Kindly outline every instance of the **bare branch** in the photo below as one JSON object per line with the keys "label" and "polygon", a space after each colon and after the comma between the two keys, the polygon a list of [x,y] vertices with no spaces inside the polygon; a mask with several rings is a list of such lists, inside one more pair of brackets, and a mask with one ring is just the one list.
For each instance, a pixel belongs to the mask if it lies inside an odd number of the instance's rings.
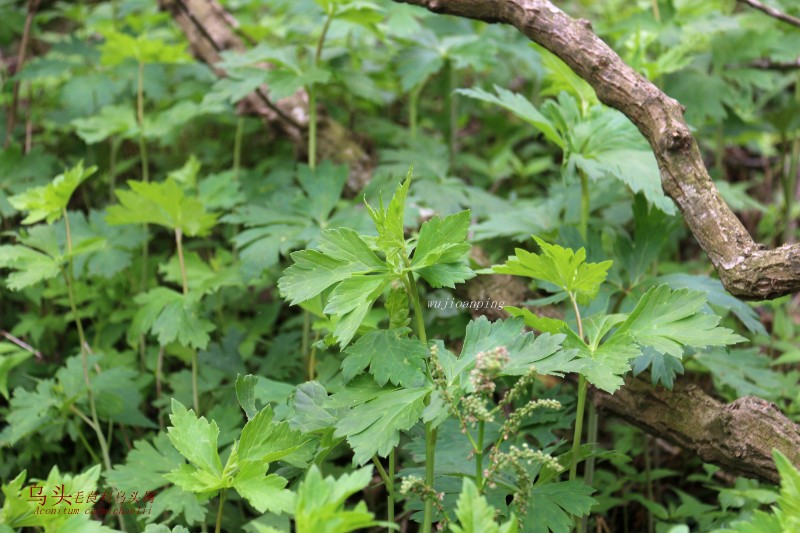
{"label": "bare branch", "polygon": [[633,122],[649,142],[660,167],[663,189],[677,204],[695,238],[708,255],[726,289],[736,296],[747,299],[771,299],[800,290],[800,245],[786,245],[771,251],[755,242],[737,217],[722,199],[703,162],[697,143],[683,117],[684,106],[665,94],[646,78],[624,63],[614,51],[592,32],[591,25],[587,20],[575,20],[546,0],[394,0],[424,7],[434,12],[455,15],[493,23],[500,22],[512,25],[533,41],[541,45],[560,58],[593,87],[602,102],[621,111]]}
{"label": "bare branch", "polygon": [[652,435],[695,453],[704,461],[718,465],[730,473],[777,483],[779,478],[771,453],[774,447],[786,455],[793,464],[800,465],[800,427],[784,416],[774,404],[755,397],[745,397],[728,404],[718,401],[693,384],[676,383],[672,391],[656,387],[641,379],[629,377],[623,387],[613,395],[594,389],[591,394],[596,405]]}
{"label": "bare branch", "polygon": [[795,26],[800,27],[800,18],[795,17],[782,12],[769,6],[768,6],[757,0],[737,0],[740,2],[748,5],[753,8],[758,10],[774,18]]}

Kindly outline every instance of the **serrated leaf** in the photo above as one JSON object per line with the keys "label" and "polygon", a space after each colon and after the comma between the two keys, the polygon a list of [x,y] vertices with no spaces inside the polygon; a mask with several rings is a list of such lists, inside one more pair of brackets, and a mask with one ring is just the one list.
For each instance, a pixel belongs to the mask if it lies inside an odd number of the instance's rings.
{"label": "serrated leaf", "polygon": [[409,169],[407,176],[403,183],[399,185],[387,208],[384,208],[382,197],[378,208],[374,209],[365,202],[366,208],[374,223],[378,233],[376,245],[388,255],[396,254],[405,248],[404,223],[404,214],[405,202],[411,181],[412,169]]}
{"label": "serrated leaf", "polygon": [[684,367],[680,360],[674,357],[665,355],[650,347],[648,347],[642,350],[642,355],[638,356],[633,362],[632,369],[635,376],[649,369],[651,377],[651,381],[653,385],[661,384],[671,391],[672,389],[676,375],[684,373]]}
{"label": "serrated leaf", "polygon": [[590,263],[585,262],[587,252],[581,247],[577,252],[557,245],[551,245],[534,236],[535,240],[542,250],[542,254],[535,254],[519,248],[515,250],[515,256],[510,258],[505,264],[493,267],[496,273],[524,276],[552,283],[562,290],[576,296],[579,302],[586,303],[594,298],[606,276],[612,262]]}
{"label": "serrated leaf", "polygon": [[495,522],[496,509],[490,505],[486,499],[477,489],[472,481],[465,477],[462,484],[462,489],[456,507],[456,515],[459,524],[451,523],[450,530],[454,533],[516,533],[518,529],[516,517],[512,514],[509,520],[501,525]]}
{"label": "serrated leaf", "polygon": [[97,167],[93,166],[84,169],[82,161],[55,177],[52,182],[47,185],[26,190],[25,192],[8,198],[9,203],[16,209],[20,211],[28,211],[28,215],[23,219],[22,224],[32,224],[44,220],[50,225],[60,218],[67,206],[72,195],[79,185],[96,172]]}
{"label": "serrated leaf", "polygon": [[182,294],[163,287],[158,287],[135,297],[135,302],[141,306],[134,317],[131,330],[134,336],[149,331],[156,335],[161,345],[165,346],[174,341],[200,349],[205,349],[210,341],[209,332],[214,330],[215,326],[210,322],[198,316],[196,296]]}
{"label": "serrated leaf", "polygon": [[124,464],[116,464],[111,471],[105,474],[106,481],[118,489],[126,492],[131,491],[154,491],[168,484],[168,480],[162,476],[179,467],[184,461],[183,456],[171,444],[166,434],[161,432],[151,441],[144,439],[135,441],[132,450],[128,452]]}
{"label": "serrated leaf", "polygon": [[14,368],[33,356],[33,353],[14,344],[0,341],[0,393],[7,401],[9,397],[7,385],[9,374]]}
{"label": "serrated leaf", "polygon": [[217,447],[217,440],[219,433],[219,429],[215,421],[210,422],[204,417],[197,418],[193,410],[188,410],[177,400],[173,399],[170,420],[172,424],[167,431],[169,439],[175,448],[193,465],[204,472],[217,477],[222,477],[222,466]]}
{"label": "serrated leaf", "polygon": [[460,260],[470,250],[470,245],[465,242],[470,222],[470,211],[462,211],[462,212],[448,216],[443,219],[437,216],[425,222],[421,227],[413,259],[411,263],[412,268],[417,269],[428,267],[437,264],[445,264]]}
{"label": "serrated leaf", "polygon": [[345,533],[382,524],[373,520],[374,516],[367,508],[362,500],[352,509],[347,509],[343,506],[348,497],[366,488],[372,478],[372,467],[367,467],[341,475],[338,479],[331,477],[324,478],[315,464],[307,472],[305,478],[298,488],[294,514],[297,533],[310,533],[323,530],[327,533]]}
{"label": "serrated leaf", "polygon": [[120,201],[120,205],[110,206],[107,210],[107,220],[109,224],[157,224],[173,230],[181,230],[186,236],[204,236],[214,227],[218,215],[214,213],[206,213],[203,205],[197,198],[186,196],[178,183],[174,179],[170,178],[163,182],[142,182],[131,180],[127,182],[131,190],[116,189],[115,193]]}
{"label": "serrated leaf", "polygon": [[378,330],[367,333],[345,350],[347,356],[342,363],[342,377],[344,381],[349,381],[358,373],[368,366],[378,385],[383,386],[388,382],[408,388],[421,386],[424,382],[425,360],[428,354],[428,350],[420,340],[406,337],[407,329],[394,329],[392,330]]}
{"label": "serrated leaf", "polygon": [[399,432],[409,430],[419,419],[424,408],[424,399],[430,393],[430,388],[414,388],[412,389],[372,389],[367,400],[355,406],[338,421],[334,437],[346,437],[354,452],[353,463],[362,465],[369,461],[375,453],[385,458],[399,442]]}
{"label": "serrated leaf", "polygon": [[572,528],[574,517],[588,515],[591,507],[597,503],[591,496],[594,490],[580,481],[563,481],[535,486],[531,489],[530,501],[527,516],[535,518],[526,522],[525,530],[534,533],[568,533]]}
{"label": "serrated leaf", "polygon": [[10,290],[17,291],[57,276],[61,272],[59,260],[40,252],[24,246],[12,245],[1,245],[0,250],[0,268],[9,268],[15,270],[6,276],[5,284]]}
{"label": "serrated leaf", "polygon": [[237,450],[238,457],[242,460],[257,462],[263,464],[273,462],[289,455],[300,447],[306,440],[299,431],[290,429],[288,422],[272,423],[273,414],[272,407],[268,405],[253,418],[246,423],[242,431]]}
{"label": "serrated leaf", "polygon": [[683,289],[672,291],[666,284],[649,289],[642,297],[634,310],[620,327],[618,333],[628,333],[638,343],[643,346],[650,346],[662,353],[681,358],[683,353],[683,346],[701,347],[733,344],[748,340],[725,328],[718,327],[719,317],[699,312],[705,304],[705,296],[702,292]]}
{"label": "serrated leaf", "polygon": [[266,468],[258,463],[251,462],[242,466],[233,481],[233,486],[239,494],[243,497],[257,510],[262,513],[269,512],[280,514],[282,512],[290,512],[294,506],[294,495],[291,491],[284,489],[288,482],[285,478],[274,474],[265,475]]}

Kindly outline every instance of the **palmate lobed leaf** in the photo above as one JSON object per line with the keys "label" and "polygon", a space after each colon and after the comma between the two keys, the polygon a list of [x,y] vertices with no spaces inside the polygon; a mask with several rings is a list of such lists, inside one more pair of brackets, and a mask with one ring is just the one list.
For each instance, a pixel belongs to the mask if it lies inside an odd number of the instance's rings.
{"label": "palmate lobed leaf", "polygon": [[452,523],[449,529],[454,533],[515,533],[519,530],[516,517],[512,514],[508,521],[501,525],[495,521],[496,509],[492,507],[470,479],[465,477],[463,481],[461,493],[457,502],[456,513],[458,524]]}
{"label": "palmate lobed leaf", "polygon": [[344,381],[349,381],[368,366],[378,385],[383,386],[388,382],[405,387],[419,387],[424,383],[425,359],[428,354],[428,350],[420,340],[405,336],[408,331],[407,327],[390,330],[378,330],[367,333],[344,351],[348,354],[342,363],[342,377]]}
{"label": "palmate lobed leaf", "polygon": [[552,283],[564,291],[574,295],[582,303],[588,303],[597,293],[601,285],[605,280],[612,261],[606,261],[599,263],[586,263],[586,250],[582,248],[577,251],[549,244],[534,235],[535,240],[542,250],[542,254],[535,254],[519,248],[515,250],[515,256],[509,258],[504,265],[493,266],[493,270],[498,273],[523,276]]}
{"label": "palmate lobed leaf", "polygon": [[205,236],[215,226],[218,214],[206,212],[204,206],[197,198],[186,196],[180,185],[172,177],[162,182],[142,182],[131,180],[127,182],[131,190],[114,190],[121,204],[107,208],[107,222],[112,225],[121,224],[157,224],[173,230],[181,230],[186,236]]}
{"label": "palmate lobed leaf", "polygon": [[47,185],[26,190],[25,192],[8,198],[9,203],[16,209],[20,211],[28,211],[28,215],[23,219],[22,224],[32,224],[44,220],[49,224],[59,219],[66,208],[72,195],[79,185],[96,172],[97,167],[93,166],[84,169],[82,160],[79,163],[55,177],[51,183]]}

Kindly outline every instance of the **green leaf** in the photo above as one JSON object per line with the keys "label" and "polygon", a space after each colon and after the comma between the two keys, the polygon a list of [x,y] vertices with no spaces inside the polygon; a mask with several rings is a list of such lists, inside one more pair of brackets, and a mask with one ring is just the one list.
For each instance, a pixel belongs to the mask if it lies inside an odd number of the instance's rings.
{"label": "green leaf", "polygon": [[572,528],[574,517],[587,516],[591,508],[597,502],[590,496],[595,490],[580,481],[564,481],[553,483],[548,483],[532,487],[527,517],[533,518],[526,525],[525,530],[534,533],[569,533]]}
{"label": "green leaf", "polygon": [[653,385],[661,384],[668,389],[672,390],[676,374],[684,374],[684,367],[680,360],[674,357],[665,355],[650,347],[648,347],[642,350],[642,354],[633,361],[632,368],[634,375],[638,375],[649,368],[651,379]]}
{"label": "green leaf", "polygon": [[116,464],[111,471],[105,474],[106,481],[119,490],[126,491],[154,491],[168,484],[168,480],[164,476],[184,463],[183,456],[171,444],[169,439],[165,433],[161,432],[151,441],[144,439],[135,441],[132,450],[128,452],[124,464]]}
{"label": "green leaf", "polygon": [[274,474],[265,475],[266,468],[259,463],[249,462],[240,468],[233,481],[233,488],[257,510],[262,513],[267,512],[278,513],[291,511],[294,506],[294,495],[291,491],[284,489],[288,482],[285,478]]}
{"label": "green leaf", "polygon": [[428,350],[420,340],[407,337],[408,329],[379,330],[369,332],[344,351],[347,355],[342,364],[342,379],[347,382],[369,365],[372,373],[378,385],[383,386],[388,382],[407,388],[419,387],[424,383],[425,359],[428,354]]}
{"label": "green leaf", "polygon": [[[567,348],[576,349],[581,366],[579,371],[595,386],[612,394],[624,383],[622,376],[630,370],[630,361],[641,354],[641,350],[632,337],[626,333],[617,331],[607,341],[600,344],[600,340],[616,322],[613,321],[604,321],[602,329],[596,329],[597,334],[586,343],[572,330],[567,331],[567,339],[563,345]],[[617,316],[617,321],[621,318]]]}
{"label": "green leaf", "polygon": [[404,212],[406,197],[410,186],[413,167],[408,172],[406,179],[397,189],[390,202],[388,208],[384,208],[382,197],[378,208],[374,209],[365,202],[366,207],[374,223],[378,233],[376,245],[390,257],[398,254],[405,250],[406,243],[404,233]]}
{"label": "green leaf", "polygon": [[28,211],[28,216],[21,222],[25,224],[32,224],[44,220],[50,225],[60,218],[67,206],[72,195],[79,185],[96,172],[97,167],[93,166],[84,169],[82,161],[75,166],[56,176],[50,184],[26,190],[24,193],[10,197],[8,200],[14,208],[20,211]]}
{"label": "green leaf", "polygon": [[295,264],[286,269],[283,277],[279,279],[278,286],[283,297],[289,300],[292,305],[308,300],[335,284],[344,280],[355,274],[367,274],[386,271],[386,267],[356,232],[345,228],[324,231],[320,237],[320,251],[306,250],[290,254]]}
{"label": "green leaf", "polygon": [[683,346],[699,347],[728,345],[748,340],[725,328],[717,327],[719,317],[699,312],[705,304],[705,293],[683,289],[672,291],[666,284],[649,289],[642,297],[634,310],[620,327],[617,334],[628,333],[640,346],[650,346],[662,353],[681,359],[683,352]]}
{"label": "green leaf", "polygon": [[237,399],[245,412],[248,420],[251,420],[257,413],[255,405],[255,387],[258,380],[258,376],[249,375],[243,376],[238,374],[235,384],[235,388]]}
{"label": "green leaf", "polygon": [[158,287],[135,297],[134,301],[141,306],[134,317],[130,332],[133,338],[128,341],[133,341],[138,335],[149,331],[156,335],[160,344],[164,346],[176,340],[184,346],[190,346],[200,349],[205,349],[210,341],[208,333],[216,329],[213,324],[197,315],[198,309],[197,295],[185,295],[164,287]]}
{"label": "green leaf", "polygon": [[219,429],[215,421],[210,422],[203,417],[197,418],[193,410],[187,410],[178,400],[172,399],[172,413],[169,418],[172,424],[167,431],[170,442],[190,463],[202,471],[216,477],[222,477],[222,466],[217,447],[217,440],[219,433]]}
{"label": "green leaf", "polygon": [[562,290],[576,296],[579,302],[587,303],[593,299],[605,279],[612,262],[590,263],[585,262],[586,256],[585,250],[581,248],[576,252],[557,245],[551,245],[534,236],[534,240],[538,243],[543,253],[538,255],[519,248],[515,250],[515,257],[510,257],[504,265],[496,266],[492,269],[498,273],[524,276],[552,283]]}
{"label": "green leaf", "polygon": [[242,431],[237,450],[238,459],[264,464],[284,458],[301,447],[307,439],[303,438],[300,431],[290,429],[288,421],[272,424],[273,413],[272,407],[268,405],[253,418],[246,423]]}
{"label": "green leaf", "polygon": [[317,466],[313,465],[298,488],[294,515],[297,533],[310,533],[321,531],[328,533],[344,533],[383,524],[374,521],[374,515],[367,508],[362,500],[353,509],[345,509],[344,504],[350,496],[366,488],[372,479],[372,467],[365,467],[350,473],[344,474],[337,479],[330,477],[323,478]]}
{"label": "green leaf", "polygon": [[718,390],[728,387],[734,390],[737,397],[756,396],[770,401],[777,402],[797,386],[797,378],[792,379],[789,375],[770,369],[772,361],[766,354],[762,354],[758,348],[754,348],[729,350],[721,348],[717,348],[708,351],[697,353],[694,358],[700,365],[709,371]]}
{"label": "green leaf", "polygon": [[178,183],[172,177],[163,182],[151,182],[127,181],[131,190],[114,190],[121,205],[110,206],[107,210],[107,220],[109,224],[157,224],[173,230],[181,230],[186,236],[205,236],[214,227],[218,215],[214,213],[206,213],[203,205],[197,198],[186,196]]}
{"label": "green leaf", "polygon": [[[387,456],[399,443],[399,432],[409,430],[419,419],[424,408],[424,400],[430,391],[430,388],[390,389],[380,389],[373,386],[365,390],[367,395],[337,422],[334,437],[346,437],[354,452],[353,463],[362,465],[371,460],[373,455]],[[345,395],[340,393],[330,398],[334,405]]]}
{"label": "green leaf", "polygon": [[412,268],[417,269],[439,264],[449,263],[460,260],[469,251],[470,247],[466,240],[470,222],[470,211],[462,211],[462,212],[448,216],[443,219],[436,216],[425,222],[421,227],[412,263]]}
{"label": "green leaf", "polygon": [[48,255],[24,246],[12,245],[2,245],[0,249],[0,268],[9,268],[15,271],[6,276],[5,283],[10,290],[17,291],[53,278],[61,273],[61,261]]}
{"label": "green leaf", "polygon": [[565,144],[553,123],[549,120],[524,97],[495,85],[496,96],[482,89],[460,89],[456,92],[472,98],[500,106],[510,111],[536,128],[551,142],[559,147],[564,148]]}
{"label": "green leaf", "polygon": [[103,107],[100,112],[89,117],[74,119],[72,123],[78,136],[87,144],[97,144],[115,135],[122,135],[126,138],[132,138],[139,130],[132,105],[123,106],[113,105]]}
{"label": "green leaf", "polygon": [[451,523],[450,528],[453,533],[516,533],[518,529],[516,518],[513,514],[506,523],[500,525],[495,522],[496,509],[490,505],[484,496],[480,494],[472,481],[465,477],[462,486],[462,490],[457,503],[456,514],[459,524]]}

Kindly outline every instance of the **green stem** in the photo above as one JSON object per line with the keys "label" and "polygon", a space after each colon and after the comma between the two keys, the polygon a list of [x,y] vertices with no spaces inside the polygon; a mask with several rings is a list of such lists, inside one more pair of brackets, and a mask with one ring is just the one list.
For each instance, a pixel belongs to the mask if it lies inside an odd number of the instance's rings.
{"label": "green stem", "polygon": [[394,449],[390,452],[389,459],[389,470],[388,474],[390,491],[389,489],[387,519],[389,523],[394,523],[395,517],[395,500],[394,496],[395,490],[394,484],[396,467],[395,463],[396,459],[396,449]]}
{"label": "green stem", "polygon": [[457,97],[455,93],[457,87],[456,70],[451,60],[447,64],[448,86],[448,92],[446,100],[448,109],[448,142],[450,163],[451,167],[454,165],[456,152],[456,140],[457,132],[458,110]]}
{"label": "green stem", "polygon": [[237,126],[235,136],[233,160],[233,166],[234,174],[233,179],[238,181],[240,176],[241,158],[244,123],[244,117],[239,117],[237,121]]}
{"label": "green stem", "polygon": [[[649,436],[645,435],[645,448],[644,452],[646,484],[647,488],[647,496],[651,503],[655,501],[653,489],[652,470],[652,465],[650,455],[650,443]],[[648,506],[648,528],[647,526],[648,533],[654,533],[654,516]]]}
{"label": "green stem", "polygon": [[[432,426],[432,422],[425,423],[426,445],[425,483],[429,488],[434,488],[434,472],[435,448],[437,436],[437,430]],[[431,533],[433,520],[433,503],[430,499],[426,499],[424,507],[424,512],[422,528],[423,533]]]}
{"label": "green stem", "polygon": [[[577,474],[578,454],[581,442],[583,423],[585,404],[588,386],[585,376],[579,375],[577,410],[573,440],[571,464],[570,468],[569,479],[571,481],[575,479]],[[570,292],[569,297],[573,307],[576,317],[579,338],[584,341],[583,327],[580,313],[575,296]]]}
{"label": "green stem", "polygon": [[[175,237],[181,275],[182,287],[182,291],[185,297],[189,291],[188,284],[188,280],[185,263],[182,242],[182,228],[175,228]],[[197,351],[193,350],[191,356],[191,369],[192,387],[193,405],[196,416],[200,415],[199,403],[198,380],[198,360]]]}
{"label": "green stem", "polygon": [[417,136],[418,124],[418,113],[419,101],[421,93],[425,84],[425,81],[411,91],[409,97],[409,134],[411,139],[415,140]]}
{"label": "green stem", "polygon": [[145,138],[144,119],[144,99],[143,95],[144,73],[144,63],[140,61],[138,65],[137,86],[137,121],[139,129],[139,143],[141,162],[142,178],[144,182],[149,182],[149,174],[148,155]]}
{"label": "green stem", "polygon": [[215,533],[221,533],[221,529],[223,510],[227,489],[222,489],[220,493],[219,507],[217,515],[215,529]]}
{"label": "green stem", "polygon": [[483,448],[485,428],[485,422],[482,420],[478,422],[478,435],[477,446],[475,449],[476,473],[476,484],[479,492],[482,492],[484,483],[483,472]]}
{"label": "green stem", "polygon": [[80,349],[83,370],[83,374],[87,392],[87,398],[90,409],[91,419],[90,427],[94,430],[100,446],[104,464],[106,471],[110,471],[112,467],[110,458],[108,445],[100,427],[95,400],[90,381],[87,343],[85,334],[78,311],[74,290],[74,283],[71,228],[67,211],[64,207],[62,211],[65,222],[68,261],[66,269],[61,269],[67,287],[68,297],[73,318],[79,335]]}
{"label": "green stem", "polygon": [[304,310],[303,313],[303,325],[301,343],[301,353],[303,358],[307,363],[307,371],[308,381],[313,381],[315,377],[315,351],[310,349],[311,317],[310,311]]}
{"label": "green stem", "polygon": [[[412,271],[407,271],[407,283],[406,287],[413,304],[415,317],[417,322],[417,334],[422,343],[427,346],[427,337],[418,290]],[[425,482],[428,487],[433,488],[434,484],[435,448],[437,431],[433,426],[431,422],[426,422],[425,427],[426,451],[425,469],[426,471]],[[429,500],[425,500],[422,529],[423,533],[431,533],[433,516],[433,502]],[[406,259],[406,266],[410,269],[410,265]]]}
{"label": "green stem", "polygon": [[658,2],[658,0],[651,0],[652,9],[653,11],[653,15],[655,20],[660,23],[661,21],[661,17]]}
{"label": "green stem", "polygon": [[588,224],[590,213],[590,201],[588,175],[584,171],[578,170],[581,188],[581,210],[579,231],[585,243],[587,240],[588,228]]}
{"label": "green stem", "polygon": [[[596,443],[598,430],[598,413],[593,403],[589,402],[588,406],[587,427],[587,442],[592,443]],[[584,475],[584,481],[587,485],[591,486],[593,482],[594,471],[595,467],[595,457],[592,455],[586,459]],[[579,528],[580,533],[588,531],[588,524],[589,514],[582,516]]]}
{"label": "green stem", "polygon": [[[313,83],[308,87],[309,101],[309,125],[308,154],[308,164],[311,169],[316,169],[317,151],[317,120],[316,97],[316,88]],[[326,36],[333,18],[333,13],[329,13],[326,18],[321,34],[317,42],[313,64],[317,68],[320,62]]]}

